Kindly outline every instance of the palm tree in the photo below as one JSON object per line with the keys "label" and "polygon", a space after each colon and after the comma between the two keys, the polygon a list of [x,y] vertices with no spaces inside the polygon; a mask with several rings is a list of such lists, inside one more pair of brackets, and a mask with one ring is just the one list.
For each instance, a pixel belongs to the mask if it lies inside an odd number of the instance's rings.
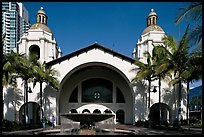
{"label": "palm tree", "polygon": [[[189,40],[193,42],[192,43],[193,45],[197,43],[198,43],[197,49],[194,49],[200,51],[202,50],[202,2],[192,2],[189,6],[189,7],[180,8],[178,12],[176,19],[175,17],[175,22],[177,26],[184,18],[185,16],[187,21],[196,21],[196,26],[193,27],[188,37]],[[188,77],[186,81],[187,83],[187,93],[189,90],[189,84],[196,76],[199,71],[194,71],[194,69],[193,68],[193,72],[187,74],[190,74],[189,79]],[[198,62],[198,64],[191,65],[190,67],[192,68],[192,66],[196,66],[200,64],[202,64],[202,62]],[[190,64],[194,62],[195,61],[191,61]],[[201,60],[202,58],[202,53],[201,55]],[[201,76],[203,75],[198,74],[199,77],[199,75]],[[192,77],[191,74],[194,74]],[[186,75],[185,73],[184,77]],[[203,77],[199,78],[201,79]],[[202,71],[202,68],[201,69]],[[197,81],[197,78],[196,79]]]}
{"label": "palm tree", "polygon": [[11,86],[16,87],[17,85],[16,81],[15,80],[16,75],[15,72],[15,67],[17,63],[15,60],[15,57],[19,55],[18,54],[12,51],[9,53],[4,53],[3,55],[2,62],[3,68],[2,85],[4,86],[13,85]]}
{"label": "palm tree", "polygon": [[148,89],[149,95],[148,108],[150,108],[150,99],[151,85],[151,81],[152,81],[156,80],[154,78],[154,68],[153,70],[154,65],[151,63],[153,63],[151,59],[152,59],[150,53],[148,52],[144,52],[144,56],[146,56],[147,60],[147,64],[144,63],[137,60],[136,60],[134,64],[140,68],[135,68],[131,70],[135,70],[139,69],[139,71],[138,71],[136,76],[135,77],[132,81],[133,82],[135,82],[139,80],[143,80],[144,79],[148,81],[148,86],[149,84]]}
{"label": "palm tree", "polygon": [[[17,75],[15,73],[15,66],[17,62],[16,60],[15,62],[15,57],[19,55],[18,54],[12,51],[9,53],[3,53],[2,60],[2,70],[3,70],[1,74],[2,74],[1,81],[2,89],[4,88],[2,87],[7,87],[8,85],[12,86],[13,90],[14,89],[17,87],[17,83],[15,79],[16,79]],[[3,118],[4,112],[3,103],[4,105],[3,98],[3,90],[1,96],[2,106],[2,120]],[[4,45],[4,41],[5,35],[2,35],[2,45]]]}
{"label": "palm tree", "polygon": [[[3,56],[2,65],[3,63],[3,74],[2,83],[4,87],[8,86],[8,85],[12,86],[13,90],[16,91],[17,91],[17,78],[22,78],[24,82],[24,103],[26,103],[28,99],[28,95],[27,94],[28,88],[27,83],[28,85],[28,80],[33,77],[32,66],[32,65],[29,61],[29,59],[25,56],[17,53],[13,51],[9,52],[11,53],[5,53]],[[14,97],[16,97],[15,95]],[[26,115],[26,112],[25,113]]]}
{"label": "palm tree", "polygon": [[188,126],[189,124],[189,86],[190,82],[197,81],[201,79],[202,79],[202,52],[203,51],[199,50],[199,46],[196,51],[195,49],[189,56],[188,61],[187,68],[181,75],[186,83],[187,83],[187,116]]}
{"label": "palm tree", "polygon": [[[17,77],[22,79],[24,84],[24,103],[27,103],[28,101],[28,84],[34,77],[34,73],[33,69],[34,65],[31,61],[31,60],[28,56],[19,54],[19,55],[14,58],[17,63],[16,64],[15,68],[15,72],[17,75]],[[25,106],[24,112],[25,116],[25,119],[29,117],[28,114],[28,109],[26,105]]]}
{"label": "palm tree", "polygon": [[195,45],[197,43],[202,42],[202,2],[191,2],[191,3],[188,7],[184,7],[180,8],[175,19],[175,24],[178,25],[186,16],[186,21],[195,21],[196,25],[197,26],[192,27],[192,28],[189,34],[189,40],[192,41],[192,45]]}
{"label": "palm tree", "polygon": [[[35,86],[38,81],[40,85],[40,107],[42,110],[42,86],[43,82],[47,83],[49,85],[58,90],[59,86],[59,82],[57,78],[54,76],[58,76],[59,75],[57,71],[50,67],[46,67],[46,63],[44,62],[42,65],[39,61],[35,62],[38,64],[36,65],[35,65],[33,69],[34,69],[35,73],[35,78],[33,80],[33,86]],[[43,113],[41,113],[42,115],[42,119],[43,117]]]}
{"label": "palm tree", "polygon": [[59,88],[59,80],[54,76],[59,76],[60,75],[58,71],[54,69],[50,66],[46,66],[46,63],[45,66],[45,70],[46,76],[45,74],[46,77],[45,78],[48,84],[52,87],[58,90]]}
{"label": "palm tree", "polygon": [[[178,84],[178,95],[179,93],[178,100],[178,126],[180,126],[181,112],[181,90],[182,82],[186,81],[185,80],[182,76],[182,74],[186,71],[187,67],[188,58],[189,54],[189,48],[187,36],[188,36],[188,27],[190,26],[187,26],[186,31],[182,39],[179,43],[176,43],[176,40],[171,36],[167,36],[163,38],[164,44],[167,47],[162,49],[165,55],[166,53],[166,57],[164,58],[165,62],[166,63],[162,64],[161,63],[159,69],[156,71],[161,70],[159,71],[164,72],[173,71],[174,75],[174,79],[170,81],[170,85],[174,84],[172,85]],[[164,65],[166,66],[164,68],[163,64]]]}
{"label": "palm tree", "polygon": [[22,55],[18,55],[20,56],[16,57],[16,60],[20,61],[19,62],[16,67],[16,72],[19,78],[21,78],[24,82],[24,91],[25,95],[24,102],[27,103],[28,99],[27,93],[28,89],[28,85],[29,79],[30,81],[33,77],[34,79],[34,73],[33,68],[34,66],[30,60],[28,56]]}
{"label": "palm tree", "polygon": [[167,55],[165,54],[164,49],[166,50],[164,46],[163,48],[163,45],[153,45],[154,47],[152,53],[153,58],[153,62],[154,66],[155,74],[154,74],[157,79],[158,79],[159,91],[159,115],[160,113],[159,120],[159,124],[161,127],[161,104],[160,106],[161,100],[161,81],[162,79],[166,79],[170,77],[171,79],[171,72],[169,70],[165,70],[165,68],[166,68],[168,64],[166,63],[167,59]]}

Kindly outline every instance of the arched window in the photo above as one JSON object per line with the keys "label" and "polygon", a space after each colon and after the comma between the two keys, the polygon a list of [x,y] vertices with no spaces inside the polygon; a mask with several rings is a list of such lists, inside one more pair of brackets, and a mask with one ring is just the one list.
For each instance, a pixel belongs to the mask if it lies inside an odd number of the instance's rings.
{"label": "arched window", "polygon": [[156,17],[153,17],[153,23],[156,24]]}
{"label": "arched window", "polygon": [[70,113],[78,113],[76,109],[72,109],[71,108]]}
{"label": "arched window", "polygon": [[34,57],[38,60],[40,57],[40,49],[38,45],[32,45],[31,47],[30,45],[29,51],[29,55]]}
{"label": "arched window", "polygon": [[87,109],[85,109],[81,112],[83,113],[87,114],[85,113],[89,113],[91,112]]}
{"label": "arched window", "polygon": [[102,112],[98,109],[96,109],[92,112],[95,113],[100,113]]}
{"label": "arched window", "polygon": [[45,18],[46,17],[42,16],[42,23],[45,23]]}
{"label": "arched window", "polygon": [[83,82],[82,85],[82,102],[86,102],[103,103],[112,103],[112,82],[109,81],[105,79],[99,78],[92,78],[94,79],[89,79]]}
{"label": "arched window", "polygon": [[38,22],[40,23],[41,21],[41,16],[40,15],[38,16],[39,18]]}
{"label": "arched window", "polygon": [[112,114],[111,110],[107,109],[103,112],[105,113],[109,113]]}

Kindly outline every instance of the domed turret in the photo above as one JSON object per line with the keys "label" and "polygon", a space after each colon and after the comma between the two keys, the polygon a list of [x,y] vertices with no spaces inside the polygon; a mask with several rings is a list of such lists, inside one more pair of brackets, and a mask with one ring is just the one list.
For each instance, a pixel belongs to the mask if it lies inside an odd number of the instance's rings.
{"label": "domed turret", "polygon": [[156,11],[155,13],[153,8],[152,10],[151,8],[151,11],[148,16],[148,17],[152,16],[156,16],[157,17]]}
{"label": "domed turret", "polygon": [[42,6],[39,11],[38,11],[36,15],[37,19],[36,17],[36,23],[31,26],[31,29],[36,29],[40,28],[44,30],[45,31],[50,32],[48,33],[52,33],[52,32],[48,26],[47,25],[47,20],[48,18]]}
{"label": "domed turret", "polygon": [[158,25],[157,24],[157,19],[158,17],[155,11],[153,10],[155,9],[151,9],[151,11],[148,16],[147,19],[147,26],[142,33],[142,35],[148,33],[148,32],[156,30],[154,31],[163,31],[163,29]]}

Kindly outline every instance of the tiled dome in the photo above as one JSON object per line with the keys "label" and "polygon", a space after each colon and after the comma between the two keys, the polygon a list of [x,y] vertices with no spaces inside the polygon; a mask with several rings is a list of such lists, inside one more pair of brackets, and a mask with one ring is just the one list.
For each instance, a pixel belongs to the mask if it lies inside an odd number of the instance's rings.
{"label": "tiled dome", "polygon": [[44,30],[45,31],[50,32],[48,33],[52,33],[51,29],[47,26],[44,24],[40,23],[36,23],[32,25],[30,29],[36,29],[40,28]]}
{"label": "tiled dome", "polygon": [[155,31],[153,30],[158,31],[163,31],[163,30],[160,26],[156,25],[151,25],[147,27],[146,27],[142,33],[142,35],[147,33],[151,31]]}

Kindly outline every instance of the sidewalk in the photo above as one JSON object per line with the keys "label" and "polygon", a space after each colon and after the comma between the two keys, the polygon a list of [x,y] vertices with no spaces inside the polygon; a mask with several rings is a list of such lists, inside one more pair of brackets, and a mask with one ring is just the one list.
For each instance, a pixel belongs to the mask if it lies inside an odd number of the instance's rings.
{"label": "sidewalk", "polygon": [[[182,131],[178,131],[170,130],[172,131],[164,130],[158,130],[147,128],[139,127],[132,125],[115,125],[115,129],[118,130],[124,130],[134,132],[137,134],[135,135],[202,135],[202,128],[190,128],[190,130],[188,130],[188,127],[182,127],[183,129]],[[54,128],[43,128],[27,130],[23,130],[8,132],[2,132],[2,135],[39,135],[37,134],[41,132],[48,133],[60,133],[60,126],[58,126]]]}
{"label": "sidewalk", "polygon": [[61,129],[58,127],[54,128],[48,127],[50,128],[43,128],[33,129],[25,130],[11,131],[6,131],[2,132],[2,135],[36,135],[40,132],[45,131],[52,131],[56,130],[54,131],[59,130]]}

